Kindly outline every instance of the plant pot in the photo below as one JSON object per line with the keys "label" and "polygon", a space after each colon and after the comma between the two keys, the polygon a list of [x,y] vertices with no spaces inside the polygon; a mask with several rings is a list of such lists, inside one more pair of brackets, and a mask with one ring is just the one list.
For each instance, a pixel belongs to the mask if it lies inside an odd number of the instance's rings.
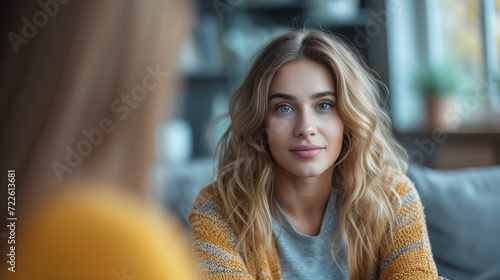
{"label": "plant pot", "polygon": [[454,110],[455,101],[453,97],[448,95],[439,96],[431,95],[426,97],[427,121],[427,125],[428,129],[432,130],[438,128],[449,131],[457,129],[457,123],[456,118],[459,117]]}

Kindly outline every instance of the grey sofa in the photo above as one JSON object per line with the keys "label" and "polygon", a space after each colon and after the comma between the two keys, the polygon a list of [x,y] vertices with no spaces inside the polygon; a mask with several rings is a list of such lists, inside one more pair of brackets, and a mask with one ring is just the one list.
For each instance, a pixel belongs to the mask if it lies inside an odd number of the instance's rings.
{"label": "grey sofa", "polygon": [[418,166],[410,166],[408,175],[415,185],[420,195],[424,209],[432,251],[435,259],[439,274],[452,280],[500,280],[500,166],[484,168],[473,168],[449,171],[441,171]]}

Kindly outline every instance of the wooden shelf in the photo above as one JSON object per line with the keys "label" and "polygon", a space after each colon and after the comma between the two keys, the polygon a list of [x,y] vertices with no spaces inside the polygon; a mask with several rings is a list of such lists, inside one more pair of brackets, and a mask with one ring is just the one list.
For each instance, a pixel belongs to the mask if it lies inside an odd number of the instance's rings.
{"label": "wooden shelf", "polygon": [[396,133],[395,136],[407,150],[411,159],[414,163],[421,164],[434,168],[443,169],[454,169],[478,166],[488,166],[500,164],[500,132],[475,132],[471,133],[459,132],[445,132],[435,131],[433,132],[414,132]]}

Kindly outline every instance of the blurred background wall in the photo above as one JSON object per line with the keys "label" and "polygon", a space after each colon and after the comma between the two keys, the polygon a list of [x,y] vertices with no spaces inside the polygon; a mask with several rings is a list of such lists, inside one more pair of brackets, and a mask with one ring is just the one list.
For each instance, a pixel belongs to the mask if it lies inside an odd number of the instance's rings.
{"label": "blurred background wall", "polygon": [[224,121],[214,124],[214,120],[227,112],[228,100],[241,83],[252,59],[261,46],[274,37],[287,31],[305,27],[325,29],[350,41],[370,67],[388,87],[383,104],[390,113],[394,124],[394,133],[408,151],[413,163],[441,169],[453,169],[471,166],[486,166],[500,163],[500,113],[499,76],[500,0],[314,0],[308,1],[286,0],[253,1],[231,0],[200,1],[196,5],[197,16],[196,31],[183,45],[179,60],[184,78],[181,97],[172,114],[173,118],[158,129],[158,156],[154,176],[161,197],[166,197],[179,215],[186,216],[190,208],[190,201],[201,187],[211,182],[213,174],[213,156],[216,144],[225,127]]}

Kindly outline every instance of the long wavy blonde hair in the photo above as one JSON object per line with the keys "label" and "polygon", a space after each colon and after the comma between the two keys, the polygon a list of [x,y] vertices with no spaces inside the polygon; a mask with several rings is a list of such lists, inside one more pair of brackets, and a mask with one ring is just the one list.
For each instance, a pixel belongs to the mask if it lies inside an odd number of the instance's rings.
{"label": "long wavy blonde hair", "polygon": [[215,186],[221,196],[230,220],[236,231],[238,239],[237,245],[243,256],[249,271],[253,271],[251,261],[259,259],[259,248],[265,251],[272,250],[272,215],[276,214],[276,208],[272,202],[276,164],[265,145],[265,124],[268,114],[268,95],[271,81],[280,68],[290,61],[301,60],[312,60],[320,63],[329,69],[336,84],[337,108],[345,127],[344,143],[333,172],[331,186],[342,190],[341,205],[339,219],[340,228],[332,242],[332,250],[338,237],[347,253],[350,279],[366,278],[378,262],[375,250],[381,242],[391,242],[388,238],[383,238],[385,229],[394,219],[396,210],[392,205],[395,199],[400,199],[395,190],[396,178],[407,171],[407,153],[395,140],[391,132],[391,120],[380,104],[382,100],[380,90],[385,88],[372,74],[361,58],[341,39],[330,34],[314,30],[300,30],[285,34],[273,40],[260,51],[243,83],[230,100],[229,115],[231,123],[218,144],[219,161]]}

